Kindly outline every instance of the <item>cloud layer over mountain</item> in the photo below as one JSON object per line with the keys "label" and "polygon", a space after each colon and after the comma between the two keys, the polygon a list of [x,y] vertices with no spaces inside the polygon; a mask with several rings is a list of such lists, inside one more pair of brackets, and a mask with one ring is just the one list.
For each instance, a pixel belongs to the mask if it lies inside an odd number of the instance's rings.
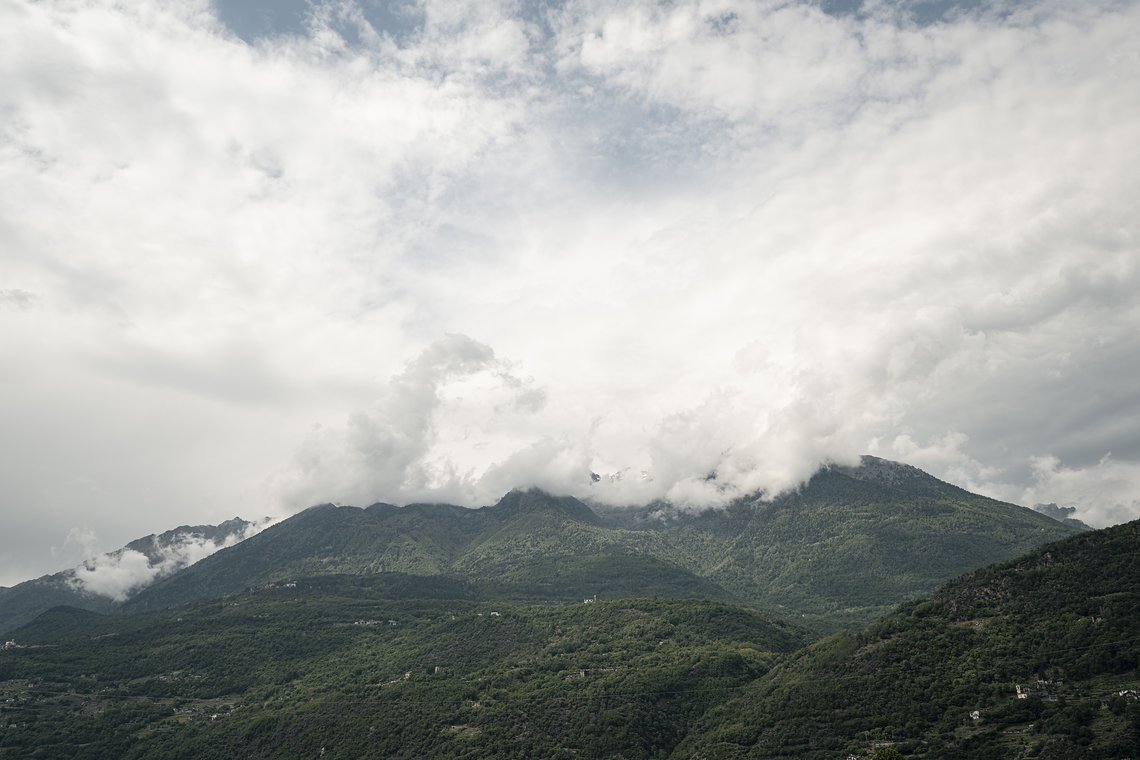
{"label": "cloud layer over mountain", "polygon": [[0,583],[59,568],[46,552],[76,526],[91,525],[112,544],[183,521],[293,511],[316,501],[439,500],[486,504],[511,487],[533,485],[619,503],[662,497],[699,505],[747,491],[792,488],[825,460],[851,461],[862,452],[905,460],[961,485],[1021,503],[1058,502],[1094,526],[1140,516],[1140,319],[1137,199],[1140,195],[1140,67],[1137,2],[966,2],[935,15],[924,3],[698,2],[329,2],[266,4],[260,17],[233,4],[0,0],[0,406],[5,540],[0,546]]}
{"label": "cloud layer over mountain", "polygon": [[[172,574],[222,549],[233,545],[256,534],[268,526],[268,521],[248,523],[223,536],[207,537],[191,529],[179,532],[165,539],[159,538],[149,544],[147,552],[128,547],[104,554],[94,553],[73,570],[67,581],[77,590],[109,598],[121,602],[137,591],[164,577]],[[80,543],[92,547],[96,537],[89,532],[81,537]]]}

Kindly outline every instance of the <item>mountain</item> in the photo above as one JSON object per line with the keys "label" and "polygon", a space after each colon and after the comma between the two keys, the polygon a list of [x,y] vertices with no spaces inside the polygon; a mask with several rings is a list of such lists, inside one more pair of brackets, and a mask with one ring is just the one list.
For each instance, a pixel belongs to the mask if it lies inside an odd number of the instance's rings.
{"label": "mountain", "polygon": [[1016,561],[977,570],[947,584],[926,601],[910,603],[861,632],[839,634],[809,646],[723,704],[710,711],[677,749],[676,756],[697,758],[784,757],[810,758],[865,757],[878,746],[893,745],[909,758],[1134,758],[1140,741],[1140,535],[1139,521],[1050,544]]}
{"label": "mountain", "polygon": [[134,540],[118,550],[87,560],[80,566],[24,582],[9,588],[0,588],[0,633],[4,633],[33,619],[46,610],[61,604],[101,613],[113,611],[126,598],[154,578],[171,574],[187,566],[204,554],[234,543],[256,528],[256,524],[237,518],[215,525],[181,526],[157,535],[153,534]]}
{"label": "mountain", "polygon": [[118,605],[112,598],[82,591],[74,585],[74,570],[68,570],[23,582],[11,587],[0,589],[0,633],[5,633],[32,620],[45,611],[60,605],[67,605],[97,612],[110,612]]}
{"label": "mountain", "polygon": [[1033,510],[1057,520],[1067,525],[1083,530],[1093,530],[1090,526],[1072,516],[1076,511],[1076,507],[1061,507],[1054,503],[1042,504],[1038,503],[1032,507]]}
{"label": "mountain", "polygon": [[430,504],[314,507],[149,586],[123,605],[126,610],[156,609],[240,591],[274,581],[325,574],[402,572],[420,575],[449,575],[494,588],[505,599],[569,601],[596,594],[603,599],[642,594],[741,601],[782,612],[823,631],[865,624],[903,600],[928,594],[948,579],[979,566],[1012,558],[1048,541],[1074,534],[1076,529],[1024,508],[975,495],[906,465],[866,456],[859,467],[825,467],[798,491],[767,500],[757,497],[740,500],[720,509],[690,512],[659,503],[637,508],[607,508],[537,491],[514,491],[493,506],[476,509]]}
{"label": "mountain", "polygon": [[258,528],[259,524],[235,517],[215,525],[180,526],[160,534],[151,534],[130,542],[120,549],[110,553],[110,557],[118,557],[129,551],[133,551],[143,554],[152,566],[160,564],[170,559],[172,550],[180,551],[188,544],[211,544],[215,546],[229,545],[245,536],[252,530]]}
{"label": "mountain", "polygon": [[865,629],[816,640],[808,631],[741,605],[695,600],[625,598],[586,603],[525,605],[488,599],[485,587],[454,578],[392,572],[326,575],[270,583],[220,599],[195,601],[175,609],[107,616],[67,607],[56,607],[11,634],[13,642],[0,651],[0,755],[54,758],[372,757],[413,758],[595,757],[604,758],[867,758],[889,747],[908,758],[1132,758],[1140,744],[1140,521],[1055,542],[1010,562],[977,570],[945,584],[928,599],[909,602]]}
{"label": "mountain", "polygon": [[891,610],[900,601],[928,594],[945,581],[971,569],[1018,556],[1046,542],[1076,533],[1028,509],[983,497],[937,479],[917,468],[865,455],[858,467],[826,466],[797,491],[767,501],[754,498],[696,514],[656,509],[602,511],[612,524],[661,534],[683,559],[675,561],[751,603],[788,613],[821,629],[860,626]]}
{"label": "mountain", "polygon": [[124,606],[129,610],[155,609],[236,592],[270,582],[323,574],[365,574],[399,572],[426,575],[448,574],[494,583],[504,597],[550,598],[552,584],[564,577],[567,587],[553,594],[563,601],[580,599],[583,591],[606,593],[590,580],[605,581],[610,560],[643,570],[636,575],[660,586],[671,577],[704,590],[709,599],[728,594],[693,577],[690,572],[623,544],[623,532],[600,526],[600,518],[577,499],[551,496],[539,491],[515,491],[504,497],[496,506],[477,509],[435,504],[413,504],[402,508],[380,503],[364,508],[323,505],[309,509],[144,590]]}

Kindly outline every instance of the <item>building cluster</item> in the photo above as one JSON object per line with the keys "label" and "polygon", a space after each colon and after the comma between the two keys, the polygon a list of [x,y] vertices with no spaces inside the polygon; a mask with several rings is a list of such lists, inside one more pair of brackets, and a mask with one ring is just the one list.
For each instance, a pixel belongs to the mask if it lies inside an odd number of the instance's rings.
{"label": "building cluster", "polygon": [[1031,696],[1038,696],[1048,701],[1057,701],[1057,697],[1053,689],[1054,683],[1046,679],[1038,679],[1028,684],[1015,684],[1015,691],[1017,699],[1027,699]]}
{"label": "building cluster", "polygon": [[353,625],[360,626],[376,626],[380,625],[397,626],[399,622],[393,619],[383,620],[368,619],[370,620],[358,620],[354,621]]}

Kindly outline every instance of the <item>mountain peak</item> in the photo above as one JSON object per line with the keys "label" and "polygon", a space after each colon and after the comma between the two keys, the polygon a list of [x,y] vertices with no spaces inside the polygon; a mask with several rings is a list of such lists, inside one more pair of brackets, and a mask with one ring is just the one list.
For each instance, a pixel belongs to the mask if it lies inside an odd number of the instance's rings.
{"label": "mountain peak", "polygon": [[151,534],[134,540],[109,555],[119,556],[128,551],[135,551],[145,555],[151,564],[162,562],[171,547],[189,543],[211,543],[217,545],[233,542],[247,534],[256,524],[239,517],[235,517],[215,525],[183,525],[159,534]]}
{"label": "mountain peak", "polygon": [[151,534],[134,540],[116,550],[88,558],[76,567],[26,581],[4,590],[0,609],[0,633],[27,622],[46,610],[63,605],[102,613],[109,611],[156,580],[170,576],[224,547],[238,543],[268,519],[252,522],[236,517],[216,525],[183,525],[159,534]]}
{"label": "mountain peak", "polygon": [[567,496],[556,496],[537,488],[524,489],[515,489],[506,494],[492,508],[496,514],[517,515],[541,512],[556,512],[577,521],[600,525],[602,519],[584,503],[576,498]]}
{"label": "mountain peak", "polygon": [[1076,511],[1076,507],[1065,507],[1059,506],[1055,503],[1037,503],[1032,508],[1034,511],[1047,516],[1064,524],[1086,531],[1093,530],[1090,526],[1074,517]]}
{"label": "mountain peak", "polygon": [[917,495],[969,495],[967,491],[959,487],[941,480],[918,468],[911,465],[870,455],[862,455],[859,465],[831,465],[823,470],[837,472],[855,480],[893,488],[900,488]]}

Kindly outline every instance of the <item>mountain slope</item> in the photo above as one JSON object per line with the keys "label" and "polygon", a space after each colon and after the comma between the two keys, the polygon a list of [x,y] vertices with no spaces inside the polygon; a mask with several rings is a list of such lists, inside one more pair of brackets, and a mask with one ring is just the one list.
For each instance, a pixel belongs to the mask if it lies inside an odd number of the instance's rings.
{"label": "mountain slope", "polygon": [[9,588],[0,589],[0,633],[5,633],[34,619],[40,614],[53,607],[64,605],[90,610],[94,612],[111,612],[118,604],[109,597],[86,593],[74,585],[74,570],[68,570],[21,583]]}
{"label": "mountain slope", "polygon": [[135,540],[117,550],[88,560],[81,566],[21,583],[9,588],[0,588],[0,634],[26,623],[48,609],[62,604],[103,614],[115,609],[123,599],[154,578],[172,574],[196,560],[204,552],[212,552],[216,547],[235,543],[256,526],[237,517],[216,525],[181,526],[160,534],[152,534]]}
{"label": "mountain slope", "polygon": [[[400,508],[387,504],[376,504],[366,508],[320,505],[306,510],[261,532],[239,545],[220,552],[175,575],[157,583],[136,596],[125,607],[135,610],[158,608],[236,592],[271,581],[327,574],[366,574],[398,572],[426,575],[443,574],[472,541],[486,532],[500,528],[505,515],[492,516],[489,510],[474,510],[448,505],[415,504]],[[526,514],[515,514],[516,519],[526,519]]]}
{"label": "mountain slope", "polygon": [[971,757],[1109,758],[1133,757],[1140,742],[1140,700],[1119,693],[1140,688],[1140,520],[1049,545],[1021,559],[968,574],[944,586],[930,600],[909,604],[860,633],[836,635],[807,648],[723,705],[712,710],[675,753],[676,757],[707,758],[766,757],[826,758],[868,754],[875,746],[893,742],[908,757],[948,758]]}
{"label": "mountain slope", "polygon": [[1018,556],[1046,542],[1074,534],[1078,531],[1025,508],[976,495],[941,481],[913,467],[867,456],[860,467],[831,467],[823,469],[798,491],[768,501],[751,500],[696,514],[650,508],[629,511],[603,510],[610,524],[654,534],[668,547],[654,552],[753,603],[798,614],[804,621],[827,628],[865,623],[891,610],[900,601],[929,593],[949,579],[977,567]]}
{"label": "mountain slope", "polygon": [[946,585],[929,600],[912,602],[860,633],[841,633],[803,648],[806,632],[744,607],[701,601],[625,599],[586,604],[528,606],[481,601],[481,589],[449,578],[389,573],[303,578],[168,611],[110,616],[57,607],[12,634],[18,646],[0,651],[0,753],[46,757],[382,757],[486,757],[865,758],[888,744],[910,758],[1127,758],[1140,743],[1140,701],[1136,697],[1140,639],[1140,521],[1054,543],[1013,562],[978,570]]}
{"label": "mountain slope", "polygon": [[[641,592],[689,596],[700,586],[712,598],[732,598],[781,611],[822,630],[863,625],[904,600],[926,594],[962,572],[1019,555],[1045,542],[1074,534],[1077,530],[1027,509],[972,494],[908,466],[868,457],[859,468],[825,467],[798,491],[772,500],[744,499],[723,509],[692,513],[657,504],[641,508],[605,508],[532,490],[511,492],[494,506],[474,510],[445,505],[314,507],[143,591],[126,605],[126,609],[154,609],[234,592],[271,581],[329,573],[404,572],[425,575],[444,574],[499,584],[508,598],[574,600],[584,591],[606,598],[638,593],[634,581],[646,584]],[[633,571],[618,584],[604,557]],[[576,570],[563,587],[551,569],[561,564]],[[653,583],[661,572],[669,583]]]}
{"label": "mountain slope", "polygon": [[[525,583],[528,567],[559,557],[622,556],[636,552],[621,539],[624,532],[602,527],[598,516],[579,500],[532,491],[514,491],[492,507],[469,509],[448,505],[415,504],[400,508],[380,503],[367,508],[324,506],[311,508],[146,589],[125,605],[130,610],[154,609],[235,592],[272,581],[330,573],[361,573],[402,572],[424,575],[453,574],[475,579],[491,579],[518,592]],[[562,601],[576,598],[577,589],[563,594]],[[544,590],[535,597],[547,598]]]}
{"label": "mountain slope", "polygon": [[331,576],[307,579],[167,611],[108,617],[59,607],[13,634],[26,648],[0,651],[0,698],[9,700],[0,716],[0,755],[54,757],[272,758],[635,757],[661,756],[680,741],[693,721],[728,692],[765,672],[783,654],[802,646],[806,632],[749,609],[704,601],[629,599],[588,604],[526,606],[478,603],[446,597],[467,592],[432,579],[388,573],[371,576]]}

